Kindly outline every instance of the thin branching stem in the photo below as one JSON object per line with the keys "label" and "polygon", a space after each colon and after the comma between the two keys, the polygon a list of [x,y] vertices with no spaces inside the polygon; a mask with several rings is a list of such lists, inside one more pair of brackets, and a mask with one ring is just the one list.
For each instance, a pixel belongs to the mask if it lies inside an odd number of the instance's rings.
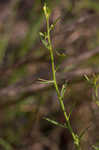
{"label": "thin branching stem", "polygon": [[53,83],[56,90],[56,91],[60,105],[61,109],[63,112],[65,118],[66,124],[66,126],[69,130],[70,134],[71,134],[74,141],[75,146],[77,150],[81,150],[80,145],[80,141],[78,136],[74,133],[70,123],[69,116],[68,116],[66,111],[65,108],[63,101],[63,99],[61,95],[61,93],[58,86],[56,78],[56,73],[54,61],[54,57],[52,43],[51,41],[50,30],[51,32],[50,28],[49,19],[50,15],[48,11],[47,13],[48,9],[47,11],[48,7],[47,9],[45,4],[44,9],[44,11],[46,19],[47,27],[47,38],[48,42],[47,40],[48,44],[48,47],[50,54],[51,63],[52,67]]}
{"label": "thin branching stem", "polygon": [[50,30],[49,19],[47,19],[47,30],[48,38],[49,48],[51,61],[52,67],[52,71],[54,83],[55,88],[57,93],[61,108],[64,114],[65,120],[66,118],[66,123],[72,135],[72,132],[73,134],[72,128],[68,119],[67,113],[66,113],[64,105],[63,100],[61,97],[61,96],[58,86],[56,78],[56,73],[54,61],[54,58],[52,45],[50,35]]}

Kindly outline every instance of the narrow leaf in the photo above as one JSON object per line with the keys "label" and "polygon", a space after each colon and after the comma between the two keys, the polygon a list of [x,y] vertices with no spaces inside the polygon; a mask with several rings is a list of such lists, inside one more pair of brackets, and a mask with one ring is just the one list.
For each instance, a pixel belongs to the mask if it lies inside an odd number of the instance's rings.
{"label": "narrow leaf", "polygon": [[45,37],[44,33],[40,32],[39,31],[40,36]]}
{"label": "narrow leaf", "polygon": [[70,120],[70,117],[76,104],[73,104],[70,110],[68,117]]}
{"label": "narrow leaf", "polygon": [[64,53],[62,53],[62,54],[56,51],[56,54],[60,57],[65,57],[68,56]]}
{"label": "narrow leaf", "polygon": [[84,75],[85,79],[88,81],[91,86],[95,86],[93,81],[89,79],[87,75]]}
{"label": "narrow leaf", "polygon": [[64,96],[66,89],[67,84],[63,84],[61,91],[61,96],[63,100]]}
{"label": "narrow leaf", "polygon": [[80,136],[80,139],[83,137],[86,132],[86,130],[87,132],[90,127],[91,126],[89,126],[86,128],[81,132],[79,138]]}
{"label": "narrow leaf", "polygon": [[45,40],[45,36],[41,35],[40,37],[43,44],[47,49],[49,49],[49,45],[46,39]]}
{"label": "narrow leaf", "polygon": [[51,123],[51,124],[62,127],[63,128],[67,128],[65,123],[64,125],[56,121],[49,118],[44,117],[44,119]]}
{"label": "narrow leaf", "polygon": [[84,76],[87,81],[90,82],[90,80],[86,74]]}
{"label": "narrow leaf", "polygon": [[53,22],[55,23],[51,24],[50,29],[50,31],[54,29],[56,24],[57,24],[58,20],[59,22],[60,17],[59,17]]}
{"label": "narrow leaf", "polygon": [[39,81],[39,83],[44,84],[51,84],[55,82],[52,80],[39,79],[38,79]]}

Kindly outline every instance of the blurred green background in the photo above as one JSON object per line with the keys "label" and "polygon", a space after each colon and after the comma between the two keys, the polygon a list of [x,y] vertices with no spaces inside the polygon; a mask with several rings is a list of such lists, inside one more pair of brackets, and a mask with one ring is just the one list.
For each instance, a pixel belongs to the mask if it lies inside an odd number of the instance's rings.
{"label": "blurred green background", "polygon": [[[51,125],[42,118],[47,116],[64,123],[64,118],[57,101],[57,96],[53,86],[43,85],[38,82],[38,78],[48,79],[52,79],[51,70],[51,66],[49,53],[43,45],[39,36],[39,31],[46,32],[46,23],[42,9],[44,1],[38,0],[0,0],[0,150],[69,150],[74,149],[72,139],[68,131]],[[54,1],[46,0],[51,11],[50,23],[53,23],[59,16],[59,19],[51,35],[54,50],[55,64],[57,68],[57,80],[61,89],[62,84],[67,82],[67,87],[64,102],[68,113],[73,105],[75,105],[71,117],[71,123],[75,132],[80,133],[85,128],[90,127],[84,136],[82,143],[82,150],[94,149],[91,146],[99,141],[99,135],[98,131],[99,127],[99,109],[92,97],[93,97],[94,93],[91,86],[87,82],[84,77],[86,73],[90,78],[99,73],[99,0],[52,0]]]}

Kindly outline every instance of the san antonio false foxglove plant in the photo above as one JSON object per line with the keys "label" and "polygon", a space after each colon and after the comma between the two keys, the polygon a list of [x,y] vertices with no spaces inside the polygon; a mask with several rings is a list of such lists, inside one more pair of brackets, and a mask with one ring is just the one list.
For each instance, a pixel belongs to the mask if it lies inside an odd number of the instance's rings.
{"label": "san antonio false foxglove plant", "polygon": [[65,89],[66,91],[66,86],[65,84],[63,85],[61,90],[59,90],[59,89],[56,78],[56,71],[54,61],[53,48],[51,39],[51,35],[50,34],[52,30],[53,30],[58,19],[57,20],[56,19],[54,23],[50,25],[49,20],[51,13],[51,12],[46,3],[45,2],[43,9],[46,20],[47,31],[43,33],[41,32],[40,31],[40,35],[42,42],[44,45],[48,50],[49,51],[52,69],[52,80],[48,80],[40,79],[40,82],[44,84],[53,84],[55,88],[58,98],[59,104],[60,102],[60,107],[62,111],[65,118],[65,124],[62,124],[56,121],[49,118],[45,118],[47,121],[57,126],[59,126],[63,128],[67,128],[72,136],[74,143],[75,146],[77,150],[81,150],[81,146],[80,144],[82,136],[84,135],[85,131],[84,131],[78,135],[74,132],[71,126],[70,121],[70,117],[71,113],[67,114],[63,101],[64,97]]}

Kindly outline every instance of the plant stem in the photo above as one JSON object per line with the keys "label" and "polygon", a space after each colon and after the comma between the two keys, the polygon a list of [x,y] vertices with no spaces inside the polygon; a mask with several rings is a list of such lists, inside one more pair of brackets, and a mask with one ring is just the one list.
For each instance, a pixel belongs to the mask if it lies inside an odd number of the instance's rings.
{"label": "plant stem", "polygon": [[47,15],[46,19],[47,25],[47,34],[48,44],[48,48],[50,52],[51,63],[52,67],[52,72],[54,84],[54,88],[55,87],[58,98],[60,105],[61,108],[63,112],[66,122],[66,126],[69,130],[69,131],[72,136],[75,146],[77,150],[81,150],[80,145],[80,141],[78,136],[74,133],[72,128],[70,122],[68,115],[67,115],[63,101],[63,97],[62,99],[61,95],[57,82],[56,77],[56,73],[54,61],[53,49],[50,36],[50,27],[49,22],[49,18]]}
{"label": "plant stem", "polygon": [[52,67],[52,71],[54,83],[55,88],[58,96],[61,108],[64,114],[64,115],[66,122],[67,125],[71,134],[73,133],[72,127],[71,126],[66,112],[65,109],[64,105],[63,100],[61,97],[61,95],[57,84],[56,75],[55,67],[54,60],[53,50],[50,36],[50,32],[49,19],[47,19],[47,32],[48,38],[49,48],[51,61]]}

